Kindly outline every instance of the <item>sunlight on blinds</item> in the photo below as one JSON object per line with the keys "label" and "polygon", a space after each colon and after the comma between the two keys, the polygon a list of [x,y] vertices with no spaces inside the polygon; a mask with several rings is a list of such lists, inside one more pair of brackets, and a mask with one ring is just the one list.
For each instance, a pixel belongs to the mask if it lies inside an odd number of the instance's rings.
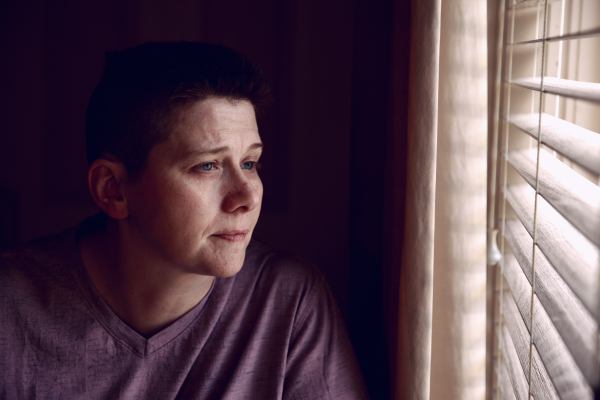
{"label": "sunlight on blinds", "polygon": [[593,399],[600,383],[600,70],[600,0],[505,0],[502,18],[502,65],[500,71],[500,99],[498,111],[497,193],[495,227],[500,230],[499,241],[502,258],[494,276],[494,355],[491,397],[495,399]]}

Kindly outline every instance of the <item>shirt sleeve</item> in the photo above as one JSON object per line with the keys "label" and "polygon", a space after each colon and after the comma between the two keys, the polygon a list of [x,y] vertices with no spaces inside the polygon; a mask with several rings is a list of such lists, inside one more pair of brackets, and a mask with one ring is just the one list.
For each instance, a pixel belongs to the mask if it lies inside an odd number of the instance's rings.
{"label": "shirt sleeve", "polygon": [[284,400],[331,400],[335,399],[354,400],[368,399],[360,371],[354,356],[353,351],[345,330],[344,323],[330,291],[324,279],[319,275],[299,310],[289,346],[283,395]]}

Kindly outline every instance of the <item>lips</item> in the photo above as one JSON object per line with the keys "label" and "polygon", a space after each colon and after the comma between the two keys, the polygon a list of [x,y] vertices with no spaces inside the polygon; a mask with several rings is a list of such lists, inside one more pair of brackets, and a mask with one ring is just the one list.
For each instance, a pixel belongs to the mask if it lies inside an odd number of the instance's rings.
{"label": "lips", "polygon": [[232,230],[230,231],[226,231],[218,232],[212,235],[213,236],[220,239],[231,242],[235,242],[244,241],[249,231],[247,230]]}

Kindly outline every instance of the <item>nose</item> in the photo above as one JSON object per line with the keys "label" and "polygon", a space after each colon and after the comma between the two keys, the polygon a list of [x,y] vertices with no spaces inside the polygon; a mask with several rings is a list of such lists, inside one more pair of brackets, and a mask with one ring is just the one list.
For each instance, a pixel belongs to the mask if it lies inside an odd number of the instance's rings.
{"label": "nose", "polygon": [[224,211],[229,213],[246,212],[252,211],[261,204],[262,198],[262,183],[259,177],[255,176],[251,178],[244,175],[244,172],[238,172],[240,171],[231,174],[223,200],[222,206]]}

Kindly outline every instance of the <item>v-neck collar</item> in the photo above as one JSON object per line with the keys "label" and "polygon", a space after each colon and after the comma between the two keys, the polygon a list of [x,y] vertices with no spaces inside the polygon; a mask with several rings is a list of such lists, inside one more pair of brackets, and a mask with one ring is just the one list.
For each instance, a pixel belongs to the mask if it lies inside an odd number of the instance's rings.
{"label": "v-neck collar", "polygon": [[146,357],[163,347],[183,333],[201,317],[203,310],[215,291],[219,291],[220,279],[215,277],[209,290],[202,300],[186,313],[150,337],[146,338],[122,320],[102,298],[97,290],[85,268],[81,254],[77,236],[74,231],[72,236],[74,253],[73,258],[73,270],[76,280],[93,316],[112,337],[140,357]]}

